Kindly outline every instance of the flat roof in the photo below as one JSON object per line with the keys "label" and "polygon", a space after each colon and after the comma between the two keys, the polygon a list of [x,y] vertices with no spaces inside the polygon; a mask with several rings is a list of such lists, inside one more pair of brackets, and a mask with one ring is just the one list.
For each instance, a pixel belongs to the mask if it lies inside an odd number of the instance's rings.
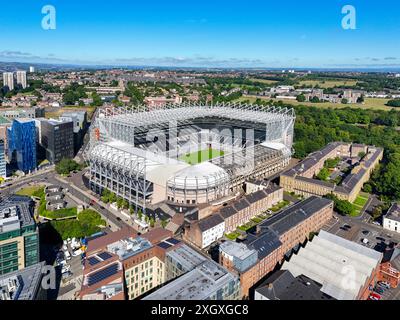
{"label": "flat roof", "polygon": [[178,278],[144,298],[143,300],[206,300],[220,289],[224,287],[230,282],[239,280],[235,276],[217,263],[208,259],[191,271]]}
{"label": "flat roof", "polygon": [[[8,273],[5,275],[0,276],[0,300],[2,300],[1,292],[4,294],[5,300],[35,300],[38,292],[40,290],[42,277],[42,269],[46,263],[41,262],[36,264],[14,272]],[[8,286],[11,280],[15,286],[15,290],[10,290]]]}

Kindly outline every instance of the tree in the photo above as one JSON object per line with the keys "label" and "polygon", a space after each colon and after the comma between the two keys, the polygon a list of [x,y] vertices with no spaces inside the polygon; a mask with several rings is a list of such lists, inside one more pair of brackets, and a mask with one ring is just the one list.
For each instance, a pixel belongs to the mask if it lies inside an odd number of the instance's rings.
{"label": "tree", "polygon": [[342,104],[348,104],[349,101],[347,100],[349,99],[343,98],[341,101]]}
{"label": "tree", "polygon": [[310,101],[310,102],[315,103],[320,103],[320,99],[317,97],[315,96],[311,98]]}
{"label": "tree", "polygon": [[329,170],[325,167],[324,168],[323,167],[317,175],[317,178],[322,181],[326,181],[329,178],[330,174]]}
{"label": "tree", "polygon": [[143,215],[142,211],[140,208],[138,211],[138,218],[141,222],[142,221]]}
{"label": "tree", "polygon": [[363,190],[364,192],[368,193],[372,193],[373,191],[371,184],[367,183],[365,185],[364,183]]}
{"label": "tree", "polygon": [[161,223],[162,228],[166,229],[164,228],[167,226],[168,222],[168,220],[164,219],[163,219],[162,218]]}
{"label": "tree", "polygon": [[387,106],[394,107],[400,107],[400,99],[392,99],[394,100],[389,100],[386,104]]}
{"label": "tree", "polygon": [[59,174],[66,175],[75,170],[80,170],[81,167],[80,166],[77,162],[71,159],[64,158],[58,163],[57,163],[55,168],[57,173]]}
{"label": "tree", "polygon": [[297,96],[296,100],[299,102],[305,102],[306,100],[306,96],[305,98],[304,94],[301,94]]}

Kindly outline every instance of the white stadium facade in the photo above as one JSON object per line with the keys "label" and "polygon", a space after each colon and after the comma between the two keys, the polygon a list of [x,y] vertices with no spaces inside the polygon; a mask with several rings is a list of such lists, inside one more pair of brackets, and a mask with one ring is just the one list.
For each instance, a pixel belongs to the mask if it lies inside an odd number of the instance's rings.
{"label": "white stadium facade", "polygon": [[[90,184],[93,191],[100,193],[106,189],[127,200],[136,210],[140,209],[145,212],[147,207],[163,202],[183,206],[193,206],[215,202],[238,193],[246,180],[270,177],[285,168],[291,159],[295,116],[293,109],[288,108],[268,107],[246,104],[233,104],[201,105],[190,103],[184,103],[149,108],[145,106],[130,108],[105,108],[100,110],[92,127],[90,142],[85,154],[90,166]],[[187,159],[198,160],[192,162]]]}

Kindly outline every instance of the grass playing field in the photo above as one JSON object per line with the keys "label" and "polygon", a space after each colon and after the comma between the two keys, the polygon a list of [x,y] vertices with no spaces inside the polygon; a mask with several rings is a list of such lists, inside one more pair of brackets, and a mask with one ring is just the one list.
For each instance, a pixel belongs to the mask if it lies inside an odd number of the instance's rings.
{"label": "grass playing field", "polygon": [[[389,100],[388,99],[370,98],[366,98],[364,104],[344,104],[338,103],[340,104],[331,103],[327,102],[323,103],[299,102],[295,100],[280,100],[287,104],[296,105],[300,105],[317,107],[324,108],[332,108],[336,109],[349,107],[351,108],[368,109],[385,110],[387,111],[393,109],[392,107],[386,106],[386,104]],[[262,100],[267,100],[280,101],[277,99],[273,99],[264,97],[248,96],[244,96],[236,100],[236,101],[240,102],[248,100],[252,103],[254,103],[258,97]]]}
{"label": "grass playing field", "polygon": [[213,159],[224,155],[224,152],[220,150],[208,149],[200,151],[198,151],[193,153],[187,154],[181,157],[180,160],[184,161],[189,164],[193,165]]}

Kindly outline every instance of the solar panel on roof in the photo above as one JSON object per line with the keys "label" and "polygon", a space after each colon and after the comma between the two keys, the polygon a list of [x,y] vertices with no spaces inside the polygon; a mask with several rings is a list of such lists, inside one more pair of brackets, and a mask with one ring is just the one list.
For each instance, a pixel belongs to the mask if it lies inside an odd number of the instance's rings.
{"label": "solar panel on roof", "polygon": [[167,239],[169,240],[165,240],[168,242],[175,245],[176,244],[180,243],[180,241],[176,239],[172,238]]}
{"label": "solar panel on roof", "polygon": [[112,258],[112,255],[107,252],[103,252],[97,255],[99,257],[104,261],[104,260],[108,260],[108,259]]}
{"label": "solar panel on roof", "polygon": [[158,246],[164,249],[169,249],[167,248],[171,247],[171,245],[165,242],[161,242],[163,243],[159,243]]}
{"label": "solar panel on roof", "polygon": [[100,260],[95,257],[89,257],[88,260],[89,264],[92,266],[97,264],[100,263]]}
{"label": "solar panel on roof", "polygon": [[91,275],[89,275],[88,284],[90,286],[104,280],[109,277],[116,274],[118,271],[118,264],[116,263],[99,271]]}

